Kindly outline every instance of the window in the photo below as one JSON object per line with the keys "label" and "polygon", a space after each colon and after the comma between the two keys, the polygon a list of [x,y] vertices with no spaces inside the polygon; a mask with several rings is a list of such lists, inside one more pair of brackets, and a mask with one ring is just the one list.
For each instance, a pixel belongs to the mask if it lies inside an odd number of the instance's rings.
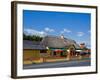
{"label": "window", "polygon": [[54,50],[53,55],[56,55],[56,52]]}
{"label": "window", "polygon": [[47,53],[47,50],[40,50],[40,53]]}

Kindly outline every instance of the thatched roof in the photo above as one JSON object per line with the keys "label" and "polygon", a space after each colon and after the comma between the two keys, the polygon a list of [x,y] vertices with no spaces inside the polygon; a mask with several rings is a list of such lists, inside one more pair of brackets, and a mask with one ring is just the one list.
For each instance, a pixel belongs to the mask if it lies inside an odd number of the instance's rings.
{"label": "thatched roof", "polygon": [[45,36],[41,42],[34,41],[24,40],[23,43],[23,48],[26,49],[37,49],[42,50],[47,48],[45,47],[58,48],[66,48],[72,45],[76,46],[74,47],[76,48],[80,48],[78,44],[73,40],[67,38],[63,38],[55,36],[46,36],[46,38]]}
{"label": "thatched roof", "polygon": [[63,48],[67,47],[71,45],[74,45],[76,47],[74,48],[79,48],[79,45],[73,40],[65,38],[62,39],[61,37],[53,36],[46,36],[46,38],[45,36],[41,42],[41,44],[49,47],[56,48]]}
{"label": "thatched roof", "polygon": [[74,47],[78,49],[81,47],[76,43],[77,42],[71,39],[65,38],[65,42],[66,40],[68,45],[69,43],[69,46],[72,45],[76,46]]}
{"label": "thatched roof", "polygon": [[40,45],[40,42],[33,41],[25,40],[23,42],[23,49],[32,49],[43,50],[47,48],[43,45]]}

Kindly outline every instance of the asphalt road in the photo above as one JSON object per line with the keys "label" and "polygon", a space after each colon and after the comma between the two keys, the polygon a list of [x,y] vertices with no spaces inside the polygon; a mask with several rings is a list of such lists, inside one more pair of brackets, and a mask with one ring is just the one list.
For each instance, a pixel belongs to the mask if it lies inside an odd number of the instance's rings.
{"label": "asphalt road", "polygon": [[23,65],[23,69],[33,69],[46,68],[53,68],[66,67],[70,67],[83,66],[90,66],[91,64],[89,59],[87,60],[82,60],[78,61],[80,60],[72,61],[65,61],[57,62],[45,63],[35,64],[27,65]]}

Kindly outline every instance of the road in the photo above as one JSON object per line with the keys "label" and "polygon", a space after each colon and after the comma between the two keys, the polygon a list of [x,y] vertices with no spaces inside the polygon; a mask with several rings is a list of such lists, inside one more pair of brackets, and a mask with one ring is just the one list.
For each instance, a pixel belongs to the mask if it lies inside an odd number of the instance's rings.
{"label": "road", "polygon": [[65,67],[69,67],[82,66],[90,66],[91,65],[90,60],[91,59],[87,59],[85,60],[81,60],[69,61],[65,61],[57,62],[53,62],[49,63],[51,62],[47,63],[43,63],[37,64],[25,65],[24,64],[23,69],[33,69],[46,68],[54,68]]}

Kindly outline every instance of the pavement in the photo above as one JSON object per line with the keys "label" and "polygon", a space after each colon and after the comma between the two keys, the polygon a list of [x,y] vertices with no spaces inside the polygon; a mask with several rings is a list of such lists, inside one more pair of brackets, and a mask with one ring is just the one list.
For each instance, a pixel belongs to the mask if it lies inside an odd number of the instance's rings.
{"label": "pavement", "polygon": [[36,64],[23,65],[23,69],[33,69],[46,68],[54,68],[67,67],[76,67],[80,66],[78,67],[83,66],[90,66],[91,65],[91,61],[89,57],[88,59],[78,60],[66,61],[52,62],[48,62]]}

